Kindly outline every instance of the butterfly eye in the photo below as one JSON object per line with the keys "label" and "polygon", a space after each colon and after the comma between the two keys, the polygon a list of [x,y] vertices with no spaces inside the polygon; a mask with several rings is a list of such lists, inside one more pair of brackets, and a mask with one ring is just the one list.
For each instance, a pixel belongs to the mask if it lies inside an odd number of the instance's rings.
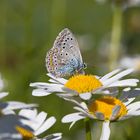
{"label": "butterfly eye", "polygon": [[83,68],[86,69],[87,68],[87,64],[85,63],[83,63]]}

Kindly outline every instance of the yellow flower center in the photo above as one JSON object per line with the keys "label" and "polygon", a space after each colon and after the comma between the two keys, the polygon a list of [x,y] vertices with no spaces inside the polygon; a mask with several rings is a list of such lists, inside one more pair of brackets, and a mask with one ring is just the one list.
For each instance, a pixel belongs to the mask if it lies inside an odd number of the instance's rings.
{"label": "yellow flower center", "polygon": [[27,130],[26,129],[19,126],[16,126],[16,130],[22,135],[23,140],[30,140],[34,138],[35,137],[33,133],[31,131]]}
{"label": "yellow flower center", "polygon": [[73,90],[79,93],[82,93],[91,92],[96,89],[100,88],[102,85],[102,84],[95,76],[91,75],[76,75],[72,77],[68,80],[68,81],[64,86],[69,89]]}
{"label": "yellow flower center", "polygon": [[110,118],[112,115],[112,114],[114,107],[118,105],[119,107],[120,105],[120,109],[116,115],[115,118],[116,119],[125,115],[126,113],[127,115],[127,109],[125,105],[118,99],[114,98],[116,97],[105,96],[101,98],[96,100],[90,104],[88,108],[89,108],[90,113],[95,115],[96,112],[99,112],[103,114],[105,119],[106,120],[110,120]]}

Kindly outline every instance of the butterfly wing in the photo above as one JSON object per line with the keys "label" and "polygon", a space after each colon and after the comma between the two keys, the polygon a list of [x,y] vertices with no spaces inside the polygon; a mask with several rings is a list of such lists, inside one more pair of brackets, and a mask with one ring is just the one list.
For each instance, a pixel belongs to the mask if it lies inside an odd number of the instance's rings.
{"label": "butterfly wing", "polygon": [[57,37],[51,50],[47,53],[46,60],[46,65],[48,72],[49,72],[59,77],[61,77],[74,74],[75,70],[78,69],[83,66],[83,63],[78,43],[76,39],[69,29],[65,28],[67,29],[62,30]]}
{"label": "butterfly wing", "polygon": [[65,54],[67,53],[71,55],[68,57],[67,55],[66,59],[67,57],[68,61],[70,56],[71,58],[75,57],[78,61],[83,62],[82,59],[81,53],[80,52],[79,45],[76,39],[72,33],[68,28],[66,28],[62,30],[57,37],[54,43],[53,48],[60,48],[61,50],[61,51],[60,55],[62,55],[61,53],[65,53]]}

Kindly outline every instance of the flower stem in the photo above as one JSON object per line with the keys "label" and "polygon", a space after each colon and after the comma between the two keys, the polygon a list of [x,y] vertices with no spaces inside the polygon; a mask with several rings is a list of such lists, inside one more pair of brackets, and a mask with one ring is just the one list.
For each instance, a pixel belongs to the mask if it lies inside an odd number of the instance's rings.
{"label": "flower stem", "polygon": [[114,11],[113,16],[113,23],[112,27],[111,42],[110,47],[109,62],[109,69],[111,70],[115,68],[117,64],[118,56],[119,58],[120,44],[121,37],[122,27],[122,21],[123,11],[121,6],[120,5],[116,5],[113,10],[114,10],[113,13]]}
{"label": "flower stem", "polygon": [[84,123],[85,121],[85,126],[86,136],[86,140],[91,140],[92,139],[91,134],[90,121],[90,119],[89,118],[85,118]]}

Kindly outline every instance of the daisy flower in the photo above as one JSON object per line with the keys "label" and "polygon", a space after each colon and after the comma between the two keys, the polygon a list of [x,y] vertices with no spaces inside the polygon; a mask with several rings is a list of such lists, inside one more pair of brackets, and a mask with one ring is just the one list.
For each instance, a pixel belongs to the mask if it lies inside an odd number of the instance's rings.
{"label": "daisy flower", "polygon": [[[47,137],[39,138],[38,136],[53,126],[56,121],[55,117],[52,116],[52,117],[47,118],[47,113],[43,112],[43,111],[39,113],[38,114],[36,109],[32,110],[28,109],[22,109],[19,113],[20,118],[21,116],[24,117],[23,119],[19,120],[21,121],[23,125],[17,125],[16,128],[17,132],[23,137],[21,138],[28,140],[35,139],[42,140],[40,139],[47,140],[57,140],[61,139],[62,135],[61,133],[56,133],[49,135],[45,136]],[[24,119],[25,117],[26,118],[26,120]]]}
{"label": "daisy flower", "polygon": [[138,79],[130,79],[120,80],[120,79],[129,74],[133,72],[133,69],[122,70],[118,69],[109,73],[102,77],[97,76],[93,75],[76,75],[67,80],[63,78],[57,78],[51,75],[52,74],[47,74],[51,79],[50,78],[49,83],[38,82],[29,84],[31,87],[35,87],[36,89],[33,90],[32,95],[35,96],[46,96],[55,92],[57,93],[61,93],[65,94],[65,97],[80,96],[82,99],[87,100],[91,98],[92,96],[92,94],[110,94],[109,90],[107,89],[111,89],[113,87],[124,87],[128,86],[132,87],[137,85]]}
{"label": "daisy flower", "polygon": [[81,102],[81,103],[75,100],[66,98],[65,99],[75,103],[76,105],[78,105],[73,108],[78,111],[78,112],[67,115],[62,118],[62,122],[65,123],[71,123],[70,128],[78,121],[86,118],[95,119],[102,121],[103,121],[102,133],[101,134],[100,140],[108,140],[110,135],[110,127],[109,129],[110,122],[119,121],[135,116],[139,116],[140,114],[140,101],[133,102],[136,97],[140,95],[140,89],[133,89],[135,90],[129,89],[124,89],[119,99],[118,99],[115,97],[109,96],[107,95],[92,101],[88,104],[86,104],[83,102]]}
{"label": "daisy flower", "polygon": [[55,133],[47,136],[43,138],[38,138],[38,134],[39,135],[49,129],[54,124],[56,120],[54,117],[49,117],[51,118],[46,119],[47,115],[47,113],[43,112],[37,113],[37,111],[36,109],[32,110],[28,109],[22,109],[19,113],[18,115],[14,114],[10,114],[5,116],[2,116],[0,119],[0,126],[2,126],[2,129],[0,129],[0,138],[3,140],[9,140],[7,139],[14,140],[24,140],[22,139],[30,140],[34,139],[39,140],[57,140],[61,139],[62,135],[61,133]]}

